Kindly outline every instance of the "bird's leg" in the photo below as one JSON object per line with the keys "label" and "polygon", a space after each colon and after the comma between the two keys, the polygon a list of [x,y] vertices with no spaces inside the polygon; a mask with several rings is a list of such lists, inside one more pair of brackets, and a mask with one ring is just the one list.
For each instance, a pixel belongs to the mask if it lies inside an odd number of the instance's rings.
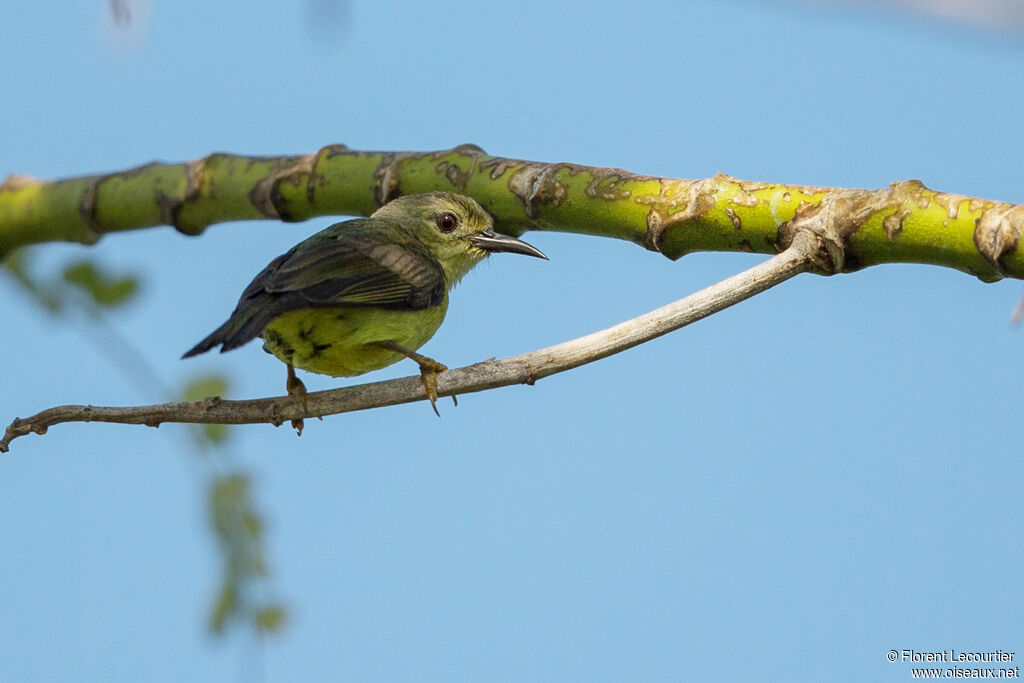
{"label": "bird's leg", "polygon": [[[297,397],[301,399],[304,410],[308,410],[307,397],[307,391],[303,382],[296,376],[294,368],[290,363],[287,364],[287,376],[286,385],[288,396]],[[291,420],[291,424],[296,430],[300,436],[304,425],[304,420],[300,418]]]}
{"label": "bird's leg", "polygon": [[[437,373],[447,370],[446,366],[435,360],[410,350],[392,341],[379,341],[377,345],[399,353],[416,362],[420,368],[422,381],[428,398],[435,413],[440,417],[436,404],[438,398],[437,391]],[[453,402],[457,407],[457,397],[452,395]]]}

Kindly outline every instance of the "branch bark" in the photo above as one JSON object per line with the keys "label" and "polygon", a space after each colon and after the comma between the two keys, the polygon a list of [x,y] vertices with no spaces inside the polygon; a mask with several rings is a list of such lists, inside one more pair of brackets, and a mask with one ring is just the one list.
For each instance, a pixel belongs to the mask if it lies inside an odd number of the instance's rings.
{"label": "branch bark", "polygon": [[[438,377],[438,395],[445,396],[472,393],[515,384],[532,384],[541,379],[620,352],[685,326],[766,290],[800,273],[814,270],[824,273],[832,273],[833,262],[825,243],[810,231],[798,232],[788,249],[756,266],[668,305],[596,333],[532,352],[499,360],[490,360],[441,373]],[[15,419],[0,440],[0,452],[7,452],[12,439],[31,433],[43,434],[53,425],[68,422],[105,422],[146,425],[156,427],[165,422],[238,424],[267,423],[278,426],[285,421],[316,417],[424,400],[426,396],[419,376],[415,376],[307,394],[306,400],[290,396],[251,400],[231,401],[218,398],[133,407],[101,407],[74,405],[54,407],[25,419]]]}
{"label": "branch bark", "polygon": [[295,222],[322,215],[368,215],[396,195],[445,189],[474,197],[494,215],[497,229],[515,236],[527,230],[555,230],[626,239],[675,259],[694,251],[748,251],[774,255],[787,247],[795,233],[811,225],[833,254],[844,254],[836,269],[848,271],[887,262],[927,263],[955,268],[990,282],[1005,277],[1024,279],[1024,250],[1017,250],[1024,223],[1024,206],[933,191],[913,179],[874,191],[742,181],[722,174],[698,181],[644,176],[621,170],[564,163],[543,163],[490,156],[471,144],[439,152],[364,152],[333,144],[305,156],[249,157],[219,153],[181,164],[154,163],[121,172],[48,182],[13,175],[0,185],[0,256],[19,246],[50,241],[94,242],[107,233],[166,224],[193,236],[216,222],[266,218]]}

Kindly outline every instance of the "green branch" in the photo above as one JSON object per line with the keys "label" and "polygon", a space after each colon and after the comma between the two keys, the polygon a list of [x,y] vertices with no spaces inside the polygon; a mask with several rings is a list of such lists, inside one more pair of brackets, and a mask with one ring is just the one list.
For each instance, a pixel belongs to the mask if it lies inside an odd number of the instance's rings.
{"label": "green branch", "polygon": [[193,236],[216,222],[265,218],[296,222],[320,215],[366,215],[397,195],[442,189],[476,197],[495,217],[498,229],[513,235],[530,229],[574,232],[629,240],[674,259],[695,251],[745,251],[773,254],[785,249],[799,230],[811,229],[829,249],[832,272],[853,270],[885,262],[916,262],[952,267],[991,282],[1007,276],[1024,280],[1024,255],[1017,250],[1024,219],[1024,206],[931,191],[918,181],[901,182],[879,190],[852,190],[741,181],[721,174],[697,181],[642,176],[616,169],[523,161],[490,156],[473,145],[427,153],[359,152],[336,144],[309,155],[294,157],[247,157],[219,153],[182,164],[153,163],[123,172],[48,182],[12,175],[0,187],[0,256],[21,245],[53,241],[94,242],[106,233],[166,224]]}

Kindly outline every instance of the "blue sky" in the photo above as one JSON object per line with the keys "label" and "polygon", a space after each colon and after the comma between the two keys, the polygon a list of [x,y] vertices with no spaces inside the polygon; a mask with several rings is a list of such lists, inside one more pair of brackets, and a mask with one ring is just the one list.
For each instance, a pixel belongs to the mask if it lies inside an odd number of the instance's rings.
{"label": "blue sky", "polygon": [[[1024,289],[1018,281],[984,284],[956,271],[894,264],[830,278],[806,275],[708,320],[610,359],[538,383],[441,402],[442,420],[421,404],[311,421],[302,437],[264,425],[233,429],[228,458],[196,456],[184,429],[67,424],[17,441],[0,462],[0,680],[360,680],[904,680],[910,667],[885,661],[890,648],[1024,651],[1019,438],[1024,333],[1007,322]],[[1022,203],[1024,46],[1011,35],[965,30],[907,13],[749,1],[602,3],[352,2],[337,25],[311,29],[301,2],[154,2],[145,33],[112,39],[104,3],[11,3],[0,14],[0,50],[7,96],[0,100],[0,172],[63,177],[225,152],[296,155],[339,141],[358,149],[432,150],[470,141],[497,155],[620,167],[642,173],[695,179],[720,172],[755,180],[867,188],[914,177],[937,189]],[[749,254],[696,254],[674,263],[621,241],[533,232],[551,262],[498,256],[473,272],[453,294],[448,321],[423,351],[451,366],[527,351],[597,330],[659,306],[758,262]],[[179,355],[224,319],[243,287],[268,260],[334,220],[323,218],[300,224],[232,223],[190,240],[165,227],[108,237],[92,248],[52,244],[36,254],[42,273],[84,254],[145,278],[141,298],[109,319],[172,387],[203,371],[227,373],[234,397],[274,395],[283,390],[284,368],[257,347],[180,362]],[[120,405],[162,401],[159,389],[141,388],[90,341],[88,326],[47,318],[5,277],[1,421],[66,402]],[[204,489],[209,473],[234,466],[252,472],[256,503],[267,519],[268,592],[289,605],[288,629],[258,645],[239,633],[217,641],[203,627],[218,577],[218,557],[205,522]],[[407,362],[371,378],[413,374]],[[311,390],[339,384],[313,376]]]}

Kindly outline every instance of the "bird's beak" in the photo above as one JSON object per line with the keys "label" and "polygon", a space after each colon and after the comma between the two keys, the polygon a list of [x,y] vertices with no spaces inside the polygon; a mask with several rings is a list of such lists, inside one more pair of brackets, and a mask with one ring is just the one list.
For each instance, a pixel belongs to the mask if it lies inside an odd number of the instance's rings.
{"label": "bird's beak", "polygon": [[490,252],[505,252],[522,254],[547,259],[546,255],[532,245],[513,237],[498,233],[489,229],[482,232],[469,236],[469,240],[477,247]]}

